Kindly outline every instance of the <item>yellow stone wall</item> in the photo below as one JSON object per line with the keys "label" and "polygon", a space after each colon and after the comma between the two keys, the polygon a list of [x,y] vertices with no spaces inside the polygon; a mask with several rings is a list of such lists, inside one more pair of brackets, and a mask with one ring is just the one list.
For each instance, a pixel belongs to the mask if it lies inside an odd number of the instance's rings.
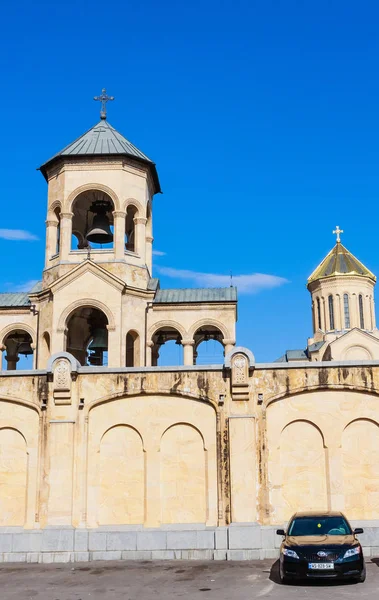
{"label": "yellow stone wall", "polygon": [[0,374],[0,526],[22,526],[28,529],[69,526],[92,528],[126,526],[156,527],[168,525],[197,523],[212,526],[256,521],[265,525],[283,524],[294,511],[319,508],[343,510],[352,519],[379,520],[379,366],[328,366],[311,364],[307,367],[259,366],[249,371],[247,400],[234,400],[230,369],[149,369],[139,372],[123,369],[73,373],[70,389],[62,396],[56,393],[54,375],[42,372],[34,374]]}

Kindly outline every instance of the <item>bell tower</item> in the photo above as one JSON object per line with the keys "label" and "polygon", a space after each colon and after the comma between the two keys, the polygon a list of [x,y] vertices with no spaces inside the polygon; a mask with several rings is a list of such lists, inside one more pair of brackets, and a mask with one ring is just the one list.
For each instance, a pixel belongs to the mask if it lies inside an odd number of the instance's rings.
{"label": "bell tower", "polygon": [[[369,336],[379,337],[375,319],[374,290],[376,279],[375,275],[348,250],[341,242],[340,235],[344,232],[337,226],[333,233],[337,235],[336,244],[311,275],[308,280],[307,286],[312,298],[313,337],[308,340],[308,351],[312,356],[312,360],[330,360],[333,354],[332,347],[336,357],[336,343],[332,346],[333,342],[352,331],[359,331]],[[355,352],[354,357],[359,357],[354,345]],[[326,351],[328,343],[331,347]]]}
{"label": "bell tower", "polygon": [[48,184],[48,206],[47,210],[45,264],[43,279],[43,289],[49,288],[52,283],[88,259],[99,265],[129,285],[146,290],[152,269],[152,202],[154,194],[161,192],[156,166],[150,159],[110,125],[107,119],[106,104],[113,99],[103,88],[101,96],[94,99],[101,101],[100,121],[94,126],[42,165],[40,169]]}

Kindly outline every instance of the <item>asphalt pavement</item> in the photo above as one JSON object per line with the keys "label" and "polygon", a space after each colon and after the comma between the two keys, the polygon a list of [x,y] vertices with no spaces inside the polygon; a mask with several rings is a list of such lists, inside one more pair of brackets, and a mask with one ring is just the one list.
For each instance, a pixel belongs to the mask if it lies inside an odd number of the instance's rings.
{"label": "asphalt pavement", "polygon": [[307,600],[340,599],[347,600],[355,598],[377,600],[379,596],[379,562],[367,561],[367,580],[364,584],[346,583],[306,582],[302,584],[282,585],[278,582],[277,564],[272,561],[232,562],[179,561],[148,561],[100,562],[45,565],[27,564],[0,564],[0,600],[169,600],[181,598],[208,600],[251,600],[256,599]]}

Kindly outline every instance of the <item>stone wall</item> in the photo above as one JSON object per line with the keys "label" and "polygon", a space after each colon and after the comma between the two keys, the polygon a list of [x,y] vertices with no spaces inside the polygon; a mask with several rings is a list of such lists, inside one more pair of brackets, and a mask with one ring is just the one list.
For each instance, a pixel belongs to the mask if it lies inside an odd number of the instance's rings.
{"label": "stone wall", "polygon": [[[246,365],[237,360],[238,376],[232,376],[234,361],[224,367],[200,367],[112,369],[80,367],[65,353],[51,360],[47,371],[0,372],[0,548],[3,560],[17,559],[38,560],[79,560],[77,553],[87,560],[98,558],[98,552],[125,554],[143,552],[152,558],[166,552],[168,557],[200,557],[199,552],[210,558],[269,557],[277,553],[278,541],[273,533],[298,509],[342,510],[357,524],[370,527],[362,541],[369,553],[377,553],[379,508],[379,363],[312,363],[293,365]],[[111,540],[122,534],[137,540],[134,547],[113,548]],[[89,539],[103,539],[103,548],[91,547]],[[173,545],[176,533],[182,541],[180,546]],[[88,541],[77,547],[76,538]],[[143,540],[150,540],[154,547],[145,546]],[[29,542],[37,545],[28,549]]]}

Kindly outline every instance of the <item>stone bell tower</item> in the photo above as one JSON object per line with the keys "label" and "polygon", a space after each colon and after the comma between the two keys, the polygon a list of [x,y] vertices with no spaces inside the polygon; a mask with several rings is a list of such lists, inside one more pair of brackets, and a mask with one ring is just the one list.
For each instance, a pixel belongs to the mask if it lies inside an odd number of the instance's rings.
{"label": "stone bell tower", "polygon": [[312,299],[313,337],[308,340],[308,354],[312,360],[362,360],[376,358],[379,354],[379,332],[376,327],[374,299],[375,275],[348,250],[341,242],[340,235],[344,232],[337,226],[333,233],[337,236],[336,244],[310,276],[307,283]]}
{"label": "stone bell tower", "polygon": [[109,124],[106,113],[106,103],[114,98],[107,96],[104,89],[102,95],[94,99],[102,101],[101,119],[97,124],[42,165],[40,169],[48,184],[48,204],[46,226],[46,247],[43,289],[47,288],[56,280],[89,258],[94,262],[122,280],[127,284],[146,289],[152,268],[152,201],[154,194],[161,191],[155,164],[144,154]]}

